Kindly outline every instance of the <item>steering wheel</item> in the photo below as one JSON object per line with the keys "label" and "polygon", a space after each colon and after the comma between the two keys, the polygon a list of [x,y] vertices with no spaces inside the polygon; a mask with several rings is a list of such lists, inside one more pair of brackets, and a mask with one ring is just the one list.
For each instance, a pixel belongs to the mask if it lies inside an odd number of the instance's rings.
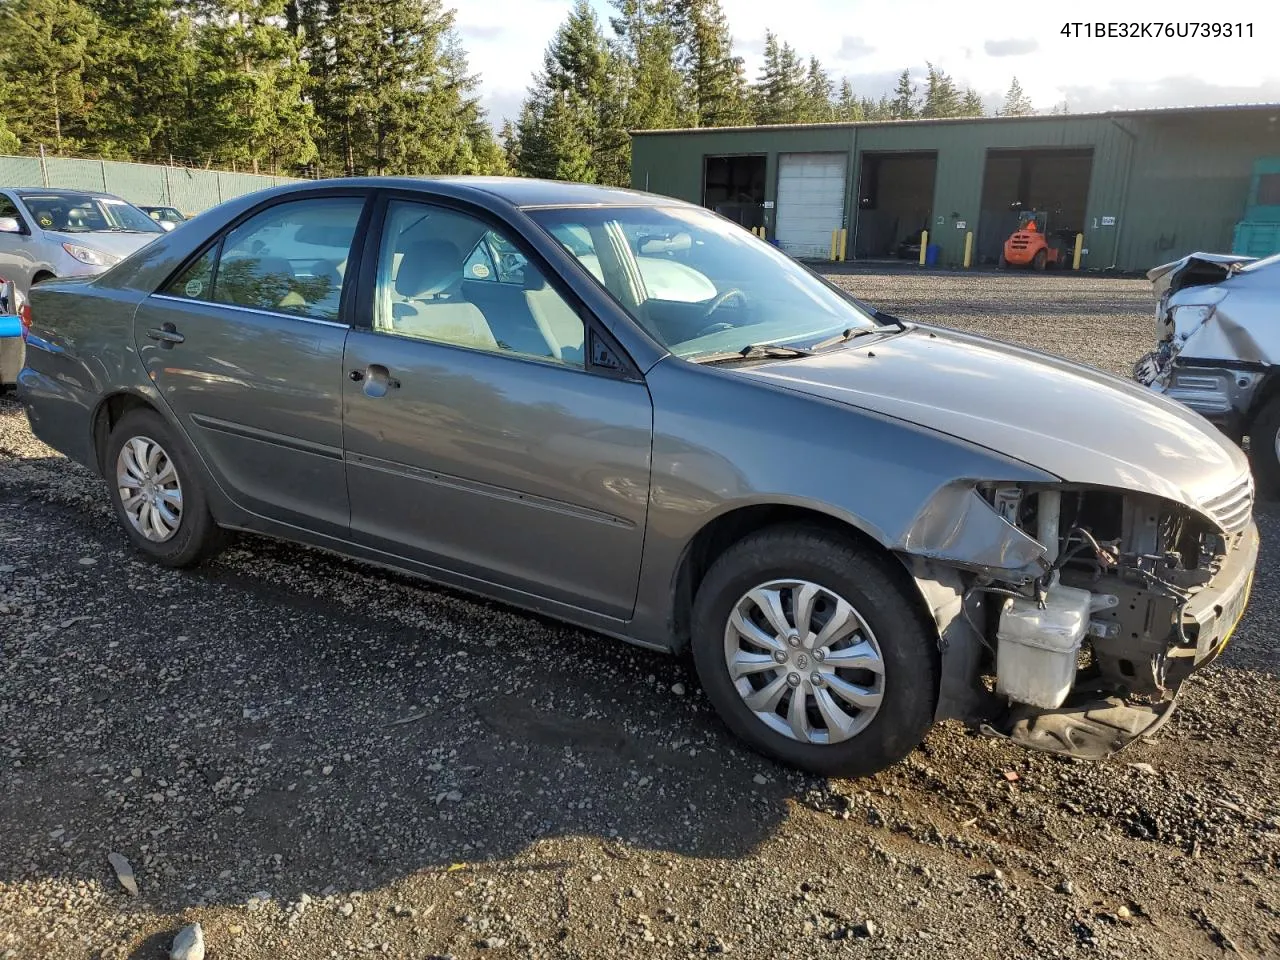
{"label": "steering wheel", "polygon": [[695,337],[700,337],[719,331],[734,328],[733,324],[721,321],[722,322],[709,323],[713,315],[728,302],[735,299],[744,307],[747,303],[746,296],[740,288],[730,288],[717,295],[703,312],[702,319],[704,326],[695,333]]}

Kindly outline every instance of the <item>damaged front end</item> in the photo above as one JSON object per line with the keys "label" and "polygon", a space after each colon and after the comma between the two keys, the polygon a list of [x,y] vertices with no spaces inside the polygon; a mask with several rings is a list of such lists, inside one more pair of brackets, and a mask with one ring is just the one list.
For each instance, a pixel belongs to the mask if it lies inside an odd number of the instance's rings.
{"label": "damaged front end", "polygon": [[906,560],[931,607],[940,630],[944,672],[938,715],[985,720],[984,731],[1037,749],[1097,760],[1156,730],[1169,717],[1177,691],[1189,674],[1215,657],[1227,642],[1247,603],[1259,542],[1252,520],[1253,486],[1247,473],[1229,489],[1196,509],[1149,494],[1089,486],[987,483],[944,493],[939,499],[953,508],[925,511],[908,537]]}
{"label": "damaged front end", "polygon": [[1274,322],[1277,299],[1280,295],[1280,265],[1275,257],[1260,261],[1246,256],[1197,253],[1148,272],[1156,299],[1156,347],[1134,364],[1133,379],[1182,403],[1206,417],[1238,442],[1247,432],[1249,417],[1268,369],[1280,359],[1280,330]]}

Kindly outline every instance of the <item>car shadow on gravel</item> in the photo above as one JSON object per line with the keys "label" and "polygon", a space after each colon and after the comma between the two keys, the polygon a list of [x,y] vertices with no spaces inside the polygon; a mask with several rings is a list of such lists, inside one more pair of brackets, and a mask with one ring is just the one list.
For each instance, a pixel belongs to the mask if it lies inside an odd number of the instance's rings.
{"label": "car shadow on gravel", "polygon": [[21,535],[0,537],[5,634],[0,676],[6,780],[0,790],[0,821],[23,828],[0,832],[0,880],[13,881],[52,876],[110,882],[107,852],[122,852],[134,865],[145,901],[168,908],[239,902],[260,889],[285,895],[369,889],[413,873],[506,860],[551,837],[594,837],[607,855],[625,856],[628,845],[690,857],[734,858],[748,855],[786,819],[789,800],[813,782],[741,750],[719,726],[684,662],[290,545],[247,539],[217,562],[190,573],[164,570],[140,561],[103,511],[44,502],[0,486],[0,510],[25,518]]}

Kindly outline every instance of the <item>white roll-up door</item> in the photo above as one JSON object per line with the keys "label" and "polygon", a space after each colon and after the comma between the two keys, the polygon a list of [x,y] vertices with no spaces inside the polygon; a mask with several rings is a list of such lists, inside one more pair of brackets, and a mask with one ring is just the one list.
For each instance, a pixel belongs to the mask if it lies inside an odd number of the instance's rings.
{"label": "white roll-up door", "polygon": [[835,153],[792,153],[779,155],[776,225],[776,237],[779,246],[792,256],[825,258],[829,255],[832,230],[842,227],[845,203],[846,155]]}

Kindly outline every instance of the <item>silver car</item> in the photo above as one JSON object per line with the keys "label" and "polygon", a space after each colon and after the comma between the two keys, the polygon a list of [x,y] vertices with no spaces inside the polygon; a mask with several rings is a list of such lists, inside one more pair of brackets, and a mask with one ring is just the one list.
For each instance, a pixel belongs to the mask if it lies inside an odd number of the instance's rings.
{"label": "silver car", "polygon": [[164,233],[164,229],[151,217],[123,199],[103,193],[41,188],[0,188],[0,275],[13,281],[25,294],[33,284],[52,278],[89,276],[100,273]]}
{"label": "silver car", "polygon": [[1196,253],[1148,271],[1156,298],[1156,348],[1135,364],[1134,379],[1202,414],[1238,443],[1248,436],[1253,464],[1259,480],[1273,491],[1280,491],[1280,333],[1275,322],[1280,302],[1280,254],[1261,259],[1231,254]]}
{"label": "silver car", "polygon": [[18,384],[36,436],[103,475],[123,531],[141,553],[166,566],[187,567],[216,552],[232,530],[252,530],[396,568],[661,651],[690,652],[705,693],[729,728],[766,755],[821,774],[867,774],[903,758],[939,717],[964,717],[1025,746],[1099,758],[1164,724],[1185,677],[1220,652],[1244,610],[1257,554],[1251,478],[1243,453],[1197,414],[1125,380],[1026,349],[891,317],[845,294],[740,227],[699,207],[631,191],[531,180],[371,178],[291,185],[225,203],[89,283],[48,281],[33,291],[28,361]]}

